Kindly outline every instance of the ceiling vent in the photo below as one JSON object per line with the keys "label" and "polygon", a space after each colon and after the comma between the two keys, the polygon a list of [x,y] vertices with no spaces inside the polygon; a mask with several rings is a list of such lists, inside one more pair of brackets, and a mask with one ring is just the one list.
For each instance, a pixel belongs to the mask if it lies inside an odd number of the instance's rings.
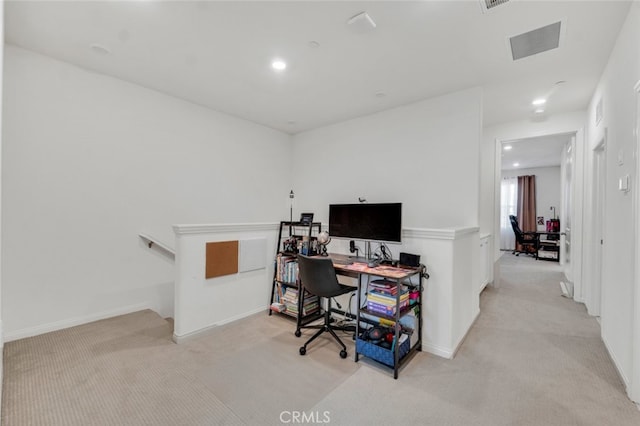
{"label": "ceiling vent", "polygon": [[557,22],[513,37],[509,38],[513,61],[520,59],[550,50],[558,48],[560,44],[561,22]]}
{"label": "ceiling vent", "polygon": [[509,0],[479,0],[481,5],[482,11],[485,12],[503,4],[507,3]]}

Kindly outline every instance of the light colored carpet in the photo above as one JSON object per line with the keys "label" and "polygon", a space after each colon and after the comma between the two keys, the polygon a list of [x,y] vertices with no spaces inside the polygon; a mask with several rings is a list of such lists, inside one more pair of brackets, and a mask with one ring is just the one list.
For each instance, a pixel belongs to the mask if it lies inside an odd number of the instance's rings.
{"label": "light colored carpet", "polygon": [[338,347],[328,338],[318,339],[303,358],[297,351],[309,331],[299,339],[293,336],[293,322],[263,313],[223,326],[178,346],[171,341],[171,324],[149,310],[5,344],[2,425],[275,425],[293,421],[291,412],[304,412],[307,419],[335,425],[609,425],[640,425],[640,412],[628,397],[599,336],[599,324],[587,315],[583,306],[563,297],[558,283],[561,277],[559,264],[506,254],[500,259],[502,283],[499,289],[489,288],[481,296],[481,314],[454,360],[445,360],[426,353],[417,353],[394,381],[389,371],[366,362],[353,363],[353,341],[345,335],[350,358],[340,360]]}

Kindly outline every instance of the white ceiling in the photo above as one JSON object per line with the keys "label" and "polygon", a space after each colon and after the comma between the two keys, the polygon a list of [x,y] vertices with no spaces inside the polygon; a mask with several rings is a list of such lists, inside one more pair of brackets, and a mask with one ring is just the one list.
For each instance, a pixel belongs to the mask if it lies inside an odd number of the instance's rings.
{"label": "white ceiling", "polygon": [[[509,141],[502,144],[502,170],[524,169],[542,167],[560,166],[562,151],[566,143],[571,140],[573,134],[560,134]],[[505,150],[504,146],[510,146],[511,150]],[[516,167],[514,163],[520,164]]]}
{"label": "white ceiling", "polygon": [[[5,1],[5,26],[7,42],[221,111],[294,134],[298,132],[458,90],[478,86],[484,86],[484,126],[532,117],[532,98],[549,95],[546,114],[585,109],[600,76],[631,3],[627,1],[536,1],[514,0],[483,14],[479,0],[441,1],[286,1],[230,2],[208,1],[70,1]],[[513,62],[510,56],[507,38],[561,20],[563,24],[560,48]],[[365,10],[378,25],[374,31],[358,32],[347,25],[347,19]],[[277,74],[269,66],[275,56],[288,61],[288,69]],[[105,55],[91,48],[95,43],[111,51]]]}

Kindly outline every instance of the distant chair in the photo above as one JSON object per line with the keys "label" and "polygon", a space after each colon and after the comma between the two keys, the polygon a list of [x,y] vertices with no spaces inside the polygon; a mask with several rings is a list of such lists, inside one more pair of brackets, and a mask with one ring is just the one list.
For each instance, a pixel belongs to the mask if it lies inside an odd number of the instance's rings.
{"label": "distant chair", "polygon": [[[515,235],[516,243],[516,247],[512,253],[517,256],[521,253],[525,253],[535,255],[537,260],[537,255],[539,247],[539,235],[535,232],[523,232],[519,226],[518,220],[514,215],[510,215],[509,217],[511,225]],[[520,249],[518,249],[518,244],[520,245]]]}
{"label": "distant chair", "polygon": [[329,332],[342,348],[339,356],[346,359],[347,355],[346,347],[334,330],[347,330],[343,327],[339,327],[332,325],[331,312],[331,298],[357,290],[353,287],[343,285],[338,282],[332,260],[327,257],[316,256],[312,257],[308,257],[301,254],[297,256],[301,286],[306,291],[313,295],[327,299],[327,304],[324,323],[318,327],[319,329],[299,350],[300,355],[305,355],[308,345],[319,336],[325,332]]}

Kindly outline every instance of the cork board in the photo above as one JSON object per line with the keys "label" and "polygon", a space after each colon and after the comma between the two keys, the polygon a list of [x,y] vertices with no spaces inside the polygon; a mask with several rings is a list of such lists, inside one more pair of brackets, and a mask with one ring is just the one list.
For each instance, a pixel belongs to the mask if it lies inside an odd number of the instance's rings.
{"label": "cork board", "polygon": [[212,242],[206,244],[206,258],[205,279],[238,273],[238,240],[234,241]]}

